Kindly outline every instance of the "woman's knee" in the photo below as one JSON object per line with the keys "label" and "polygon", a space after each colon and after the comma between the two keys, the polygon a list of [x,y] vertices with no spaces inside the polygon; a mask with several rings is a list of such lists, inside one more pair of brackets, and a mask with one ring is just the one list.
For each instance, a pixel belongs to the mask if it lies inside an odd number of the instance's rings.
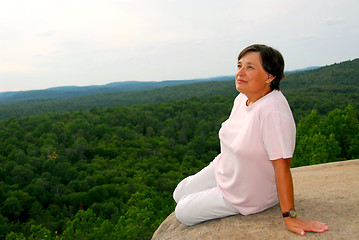
{"label": "woman's knee", "polygon": [[181,222],[183,224],[189,226],[190,226],[197,224],[193,221],[193,217],[190,210],[184,208],[183,203],[182,205],[180,201],[175,208],[175,213],[177,220]]}
{"label": "woman's knee", "polygon": [[176,203],[178,203],[182,197],[182,195],[179,190],[180,186],[179,188],[179,184],[175,189],[173,193],[173,199],[174,199]]}
{"label": "woman's knee", "polygon": [[188,177],[184,179],[178,184],[173,193],[173,198],[177,204],[180,200],[180,199],[186,195],[186,192],[188,192],[188,179],[191,177]]}

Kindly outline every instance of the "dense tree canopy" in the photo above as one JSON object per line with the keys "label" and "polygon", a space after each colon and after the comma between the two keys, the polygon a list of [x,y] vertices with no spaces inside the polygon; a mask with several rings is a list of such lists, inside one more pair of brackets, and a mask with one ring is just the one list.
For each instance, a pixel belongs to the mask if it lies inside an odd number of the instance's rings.
{"label": "dense tree canopy", "polygon": [[[219,153],[218,131],[222,122],[228,117],[233,103],[233,97],[217,97],[193,98],[163,103],[101,109],[94,108],[89,111],[71,112],[63,114],[46,114],[17,119],[11,118],[0,123],[0,237],[10,239],[39,239],[45,235],[49,238],[76,239],[123,239],[149,239],[155,230],[168,214],[174,210],[172,192],[177,183],[184,177],[194,173],[207,164]],[[344,109],[335,109],[326,116],[320,116],[316,110],[300,120],[297,126],[297,146],[292,166],[298,166],[356,158],[359,157],[359,143],[357,110],[349,105]]]}

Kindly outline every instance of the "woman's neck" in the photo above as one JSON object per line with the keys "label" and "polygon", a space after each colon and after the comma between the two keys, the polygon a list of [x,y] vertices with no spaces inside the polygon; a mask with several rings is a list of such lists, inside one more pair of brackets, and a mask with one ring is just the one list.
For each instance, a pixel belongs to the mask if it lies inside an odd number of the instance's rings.
{"label": "woman's neck", "polygon": [[261,94],[259,95],[251,95],[253,96],[247,95],[248,101],[247,99],[246,105],[249,106],[253,104],[260,99],[269,93],[273,91],[272,90],[271,88],[267,89]]}

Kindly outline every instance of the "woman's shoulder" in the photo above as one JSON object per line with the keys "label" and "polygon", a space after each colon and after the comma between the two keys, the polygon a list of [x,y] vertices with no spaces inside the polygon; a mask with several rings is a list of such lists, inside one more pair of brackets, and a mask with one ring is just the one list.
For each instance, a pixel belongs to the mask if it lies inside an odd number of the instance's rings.
{"label": "woman's shoulder", "polygon": [[270,106],[284,105],[288,104],[287,100],[281,91],[277,90],[274,90],[267,95],[266,94],[264,101],[263,100],[263,105]]}
{"label": "woman's shoulder", "polygon": [[291,113],[291,111],[287,100],[281,91],[277,90],[275,90],[273,91],[267,95],[265,97],[264,101],[261,102],[260,107],[261,111],[266,112],[286,112]]}

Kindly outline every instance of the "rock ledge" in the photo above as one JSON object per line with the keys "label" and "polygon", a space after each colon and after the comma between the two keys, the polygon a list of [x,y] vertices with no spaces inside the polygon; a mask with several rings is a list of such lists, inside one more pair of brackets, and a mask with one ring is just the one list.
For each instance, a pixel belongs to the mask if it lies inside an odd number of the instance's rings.
{"label": "rock ledge", "polygon": [[[359,208],[359,160],[351,160],[347,161],[308,166],[291,169],[293,177],[295,193],[295,202],[297,211],[300,218],[325,222],[329,225],[330,230],[322,234],[314,233],[306,233],[305,239],[359,239],[359,222],[358,218]],[[166,220],[161,224],[154,234],[152,240],[178,240],[203,239],[207,240],[216,239],[226,240],[247,239],[304,239],[286,230],[285,224],[282,219],[279,205],[272,208],[257,214],[246,216],[238,215],[209,221],[190,227],[186,227],[176,220],[174,213],[170,214]]]}

